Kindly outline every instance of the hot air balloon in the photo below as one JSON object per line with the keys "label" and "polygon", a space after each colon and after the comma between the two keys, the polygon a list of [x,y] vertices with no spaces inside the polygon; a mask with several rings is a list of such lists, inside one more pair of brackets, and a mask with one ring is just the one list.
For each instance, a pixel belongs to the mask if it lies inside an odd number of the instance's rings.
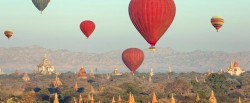
{"label": "hot air balloon", "polygon": [[7,29],[4,33],[7,38],[10,39],[8,38],[12,37],[13,33],[12,31],[8,30]]}
{"label": "hot air balloon", "polygon": [[143,51],[137,48],[129,48],[125,50],[124,50],[122,54],[122,59],[124,63],[130,70],[130,71],[134,73],[142,63],[144,59],[144,55]]}
{"label": "hot air balloon", "polygon": [[218,33],[218,31],[222,26],[224,24],[224,20],[222,16],[213,16],[211,19],[211,23],[217,31]]}
{"label": "hot air balloon", "polygon": [[80,27],[81,30],[88,39],[89,37],[93,32],[95,29],[95,23],[93,21],[89,20],[84,20],[86,21],[81,22]]}
{"label": "hot air balloon", "polygon": [[47,6],[50,1],[51,0],[32,0],[33,3],[38,10],[41,11],[42,14],[43,11]]}
{"label": "hot air balloon", "polygon": [[174,19],[176,11],[174,0],[131,0],[129,6],[129,15],[131,20],[135,27],[138,31],[151,46],[149,49],[155,49],[155,47],[154,47],[158,41],[171,25]]}

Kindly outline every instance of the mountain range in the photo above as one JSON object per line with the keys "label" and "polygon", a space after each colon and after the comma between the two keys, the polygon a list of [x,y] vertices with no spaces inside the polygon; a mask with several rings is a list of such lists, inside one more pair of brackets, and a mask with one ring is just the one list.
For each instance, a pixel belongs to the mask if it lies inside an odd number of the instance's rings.
{"label": "mountain range", "polygon": [[[122,61],[121,56],[123,50],[116,50],[108,52],[102,53],[73,52],[66,50],[52,50],[48,49],[38,46],[30,46],[28,47],[18,47],[4,48],[0,48],[0,68],[4,69],[4,71],[11,72],[16,71],[14,70],[19,69],[22,71],[26,71],[31,72],[35,69],[37,69],[37,65],[41,62],[45,55],[47,56],[51,63],[55,66],[56,70],[61,71],[70,71],[77,72],[81,66],[85,67],[88,72],[90,68],[96,68],[103,72],[110,72],[116,67],[123,71],[128,71],[128,70]],[[147,72],[152,68],[153,68],[155,72],[167,72],[169,67],[171,67],[172,71],[177,72],[189,72],[193,71],[200,72],[206,72],[209,68],[215,72],[221,69],[226,70],[227,67],[229,67],[230,63],[235,61],[239,62],[240,67],[246,70],[250,70],[250,51],[246,51],[229,53],[221,51],[200,51],[200,50],[188,52],[179,52],[174,50],[170,48],[156,48],[158,49],[154,52],[144,49],[145,58],[143,63],[138,71]]]}

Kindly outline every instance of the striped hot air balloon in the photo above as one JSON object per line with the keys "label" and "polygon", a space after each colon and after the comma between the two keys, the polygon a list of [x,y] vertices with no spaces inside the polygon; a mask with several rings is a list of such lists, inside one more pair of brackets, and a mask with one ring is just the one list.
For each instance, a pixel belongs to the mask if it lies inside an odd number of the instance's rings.
{"label": "striped hot air balloon", "polygon": [[211,19],[211,23],[217,31],[217,33],[219,29],[223,26],[224,22],[224,20],[222,16],[213,16]]}
{"label": "striped hot air balloon", "polygon": [[12,31],[8,30],[7,29],[4,33],[7,38],[10,39],[8,38],[12,37],[13,33]]}
{"label": "striped hot air balloon", "polygon": [[43,11],[47,6],[50,1],[51,0],[32,0],[33,3],[38,10],[41,11],[42,14]]}

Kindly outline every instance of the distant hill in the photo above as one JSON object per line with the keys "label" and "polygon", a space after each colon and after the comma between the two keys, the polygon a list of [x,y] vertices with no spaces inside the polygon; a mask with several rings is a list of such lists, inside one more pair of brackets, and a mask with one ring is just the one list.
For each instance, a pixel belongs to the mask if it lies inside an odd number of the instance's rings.
{"label": "distant hill", "polygon": [[[36,65],[40,63],[44,55],[47,54],[48,58],[54,65],[57,70],[62,71],[78,71],[83,64],[86,68],[97,68],[101,71],[110,71],[114,69],[114,67],[118,67],[123,71],[127,71],[126,67],[123,64],[121,58],[122,50],[111,51],[109,52],[97,54],[95,53],[73,52],[66,50],[52,50],[48,49],[38,46],[31,46],[29,47],[22,47],[4,48],[0,48],[0,67],[6,71],[13,71],[16,69],[21,69],[21,71],[30,71],[36,69]],[[170,48],[158,48],[156,52],[151,52],[146,49],[144,50],[145,56],[145,60],[140,69],[142,71],[148,72],[152,67],[157,72],[166,72],[169,65],[171,66],[173,71],[178,72],[194,71],[201,72],[205,72],[210,67],[215,73],[220,69],[225,69],[229,66],[231,61],[236,57],[238,61],[240,66],[241,67],[246,70],[250,70],[250,51],[244,52],[228,53],[220,51],[201,51],[183,52],[179,52],[174,50]],[[13,69],[7,69],[11,67]]]}

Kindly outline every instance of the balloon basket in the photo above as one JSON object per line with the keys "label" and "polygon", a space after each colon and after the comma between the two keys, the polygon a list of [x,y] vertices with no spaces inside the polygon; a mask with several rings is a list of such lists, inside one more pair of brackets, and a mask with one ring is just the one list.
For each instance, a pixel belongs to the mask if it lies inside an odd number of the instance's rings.
{"label": "balloon basket", "polygon": [[156,51],[156,48],[153,46],[152,46],[148,48],[150,51]]}

